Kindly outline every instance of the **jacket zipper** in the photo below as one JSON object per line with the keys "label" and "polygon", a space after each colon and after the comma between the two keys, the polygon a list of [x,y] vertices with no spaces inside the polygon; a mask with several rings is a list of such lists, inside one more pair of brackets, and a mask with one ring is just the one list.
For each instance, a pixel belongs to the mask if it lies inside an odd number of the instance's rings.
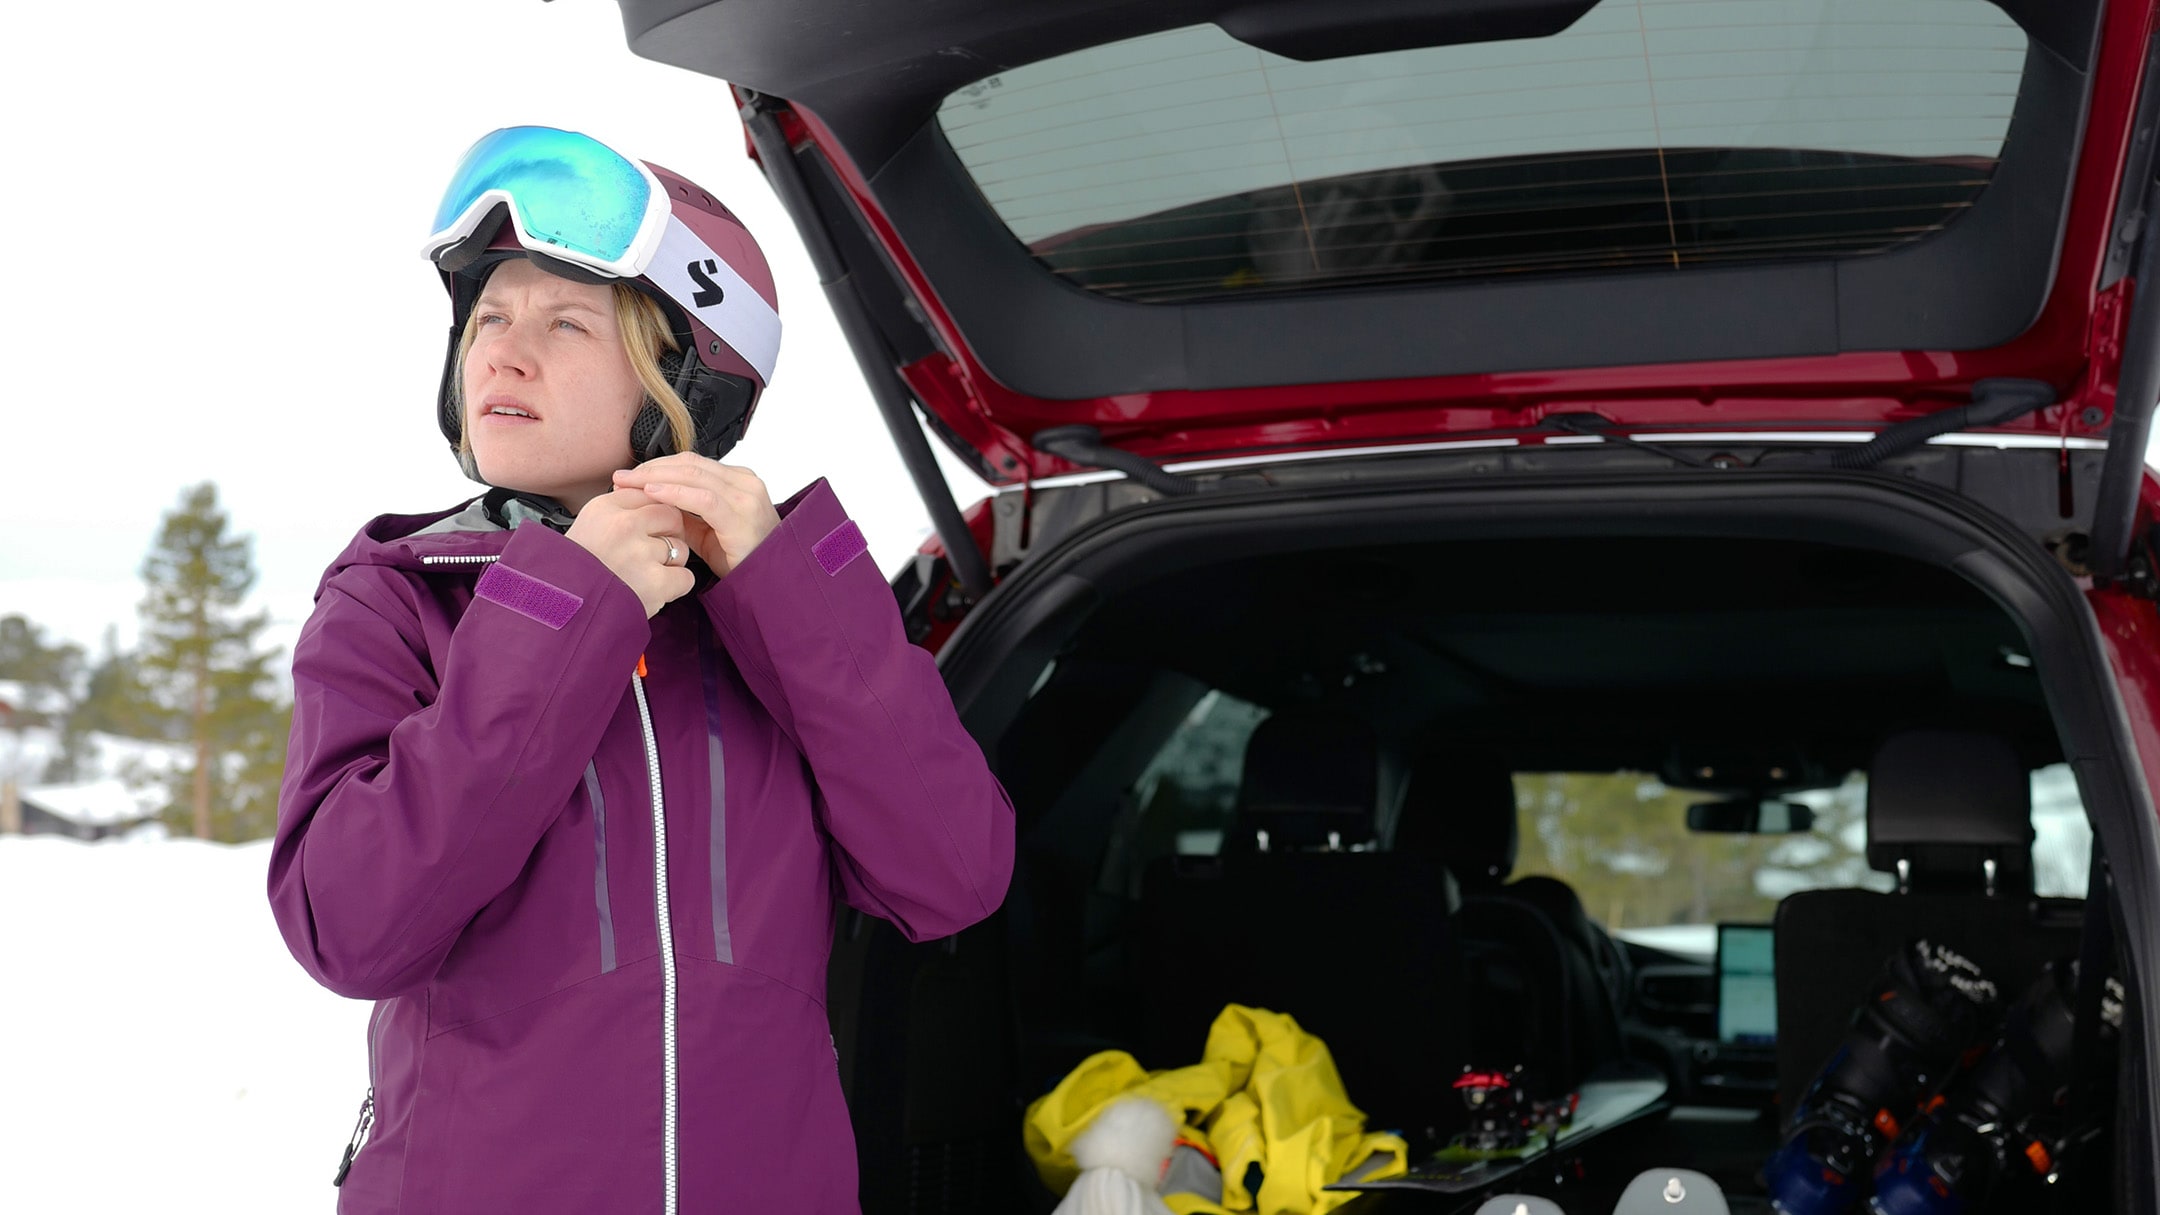
{"label": "jacket zipper", "polygon": [[669,909],[666,830],[660,766],[655,733],[645,689],[644,661],[641,655],[638,672],[633,676],[633,687],[644,738],[653,814],[654,836],[656,922],[662,970],[663,1122],[663,1215],[676,1215],[678,1174],[677,1141],[678,1107],[677,1035],[677,976]]}
{"label": "jacket zipper", "polygon": [[[656,923],[662,968],[663,1215],[676,1215],[678,1204],[678,1161],[677,1142],[678,1108],[677,974],[669,910],[665,813],[657,742],[644,685],[645,664],[642,654],[632,682],[644,740],[653,814],[654,835]],[[501,559],[499,554],[431,555],[420,558],[424,565],[488,565]],[[361,1115],[363,1128],[372,1121],[372,1085]],[[348,1148],[346,1165],[338,1175],[341,1183],[361,1133],[356,1131],[354,1146]]]}
{"label": "jacket zipper", "polygon": [[371,1012],[368,1033],[368,1088],[360,1108],[355,1128],[350,1138],[333,1181],[334,1187],[341,1187],[348,1175],[358,1151],[363,1145],[374,1119],[373,1097],[377,1079],[379,1033],[384,1004],[378,1000]]}

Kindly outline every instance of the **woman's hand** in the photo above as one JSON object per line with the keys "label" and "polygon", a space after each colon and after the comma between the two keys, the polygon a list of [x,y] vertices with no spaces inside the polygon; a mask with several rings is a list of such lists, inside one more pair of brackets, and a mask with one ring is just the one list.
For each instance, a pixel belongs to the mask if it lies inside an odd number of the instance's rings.
{"label": "woman's hand", "polygon": [[730,466],[694,453],[677,453],[613,473],[617,491],[635,490],[681,511],[688,542],[719,577],[726,577],[779,525],[780,519],[763,482],[748,469]]}
{"label": "woman's hand", "polygon": [[695,578],[686,567],[685,520],[682,512],[637,490],[620,489],[591,498],[578,513],[566,536],[596,556],[639,597],[649,620],[665,604],[690,592]]}

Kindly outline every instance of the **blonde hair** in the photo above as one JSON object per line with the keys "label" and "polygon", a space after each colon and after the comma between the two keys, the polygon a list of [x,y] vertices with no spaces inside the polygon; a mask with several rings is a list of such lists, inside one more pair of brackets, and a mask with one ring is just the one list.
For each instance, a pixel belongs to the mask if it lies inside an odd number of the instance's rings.
{"label": "blonde hair", "polygon": [[[663,353],[681,350],[657,302],[624,282],[611,283],[616,320],[628,361],[648,400],[658,407],[673,439],[675,451],[691,451],[695,432],[687,406],[668,381],[660,366]],[[460,336],[451,387],[460,427],[458,450],[461,461],[469,464],[473,460],[464,395],[463,374],[466,359],[478,333],[474,313],[468,316]]]}

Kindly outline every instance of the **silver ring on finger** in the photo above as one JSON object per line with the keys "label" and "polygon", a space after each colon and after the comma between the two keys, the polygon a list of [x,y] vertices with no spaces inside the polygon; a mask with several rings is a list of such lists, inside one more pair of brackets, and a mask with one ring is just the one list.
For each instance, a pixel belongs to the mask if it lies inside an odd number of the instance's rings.
{"label": "silver ring on finger", "polygon": [[662,539],[666,547],[666,554],[663,561],[663,565],[673,567],[682,564],[684,560],[684,555],[676,539],[672,537],[663,536],[657,538]]}

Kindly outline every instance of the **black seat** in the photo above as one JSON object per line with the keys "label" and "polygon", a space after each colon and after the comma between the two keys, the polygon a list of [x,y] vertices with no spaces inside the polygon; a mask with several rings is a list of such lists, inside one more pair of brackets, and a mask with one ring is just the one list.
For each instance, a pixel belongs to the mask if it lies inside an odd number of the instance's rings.
{"label": "black seat", "polygon": [[1610,945],[1587,916],[1573,889],[1554,877],[1532,876],[1509,883],[1518,845],[1517,809],[1512,779],[1507,770],[1443,751],[1420,756],[1411,776],[1392,842],[1395,853],[1424,855],[1447,866],[1464,889],[1458,924],[1464,957],[1472,1036],[1482,1062],[1503,1066],[1521,1062],[1540,1072],[1539,1081],[1553,1092],[1576,1086],[1594,1067],[1622,1056],[1615,975],[1608,975]]}
{"label": "black seat", "polygon": [[1458,893],[1449,871],[1427,857],[1374,850],[1380,748],[1370,725],[1356,719],[1287,711],[1262,722],[1248,744],[1236,813],[1219,857],[1163,857],[1146,870],[1141,910],[1142,1064],[1153,1068],[1196,1062],[1213,1018],[1230,1002],[1285,1012],[1328,1044],[1350,1096],[1374,1129],[1399,1129],[1416,1141],[1459,1119],[1459,1104],[1450,1086],[1467,1060],[1459,951],[1452,924]]}
{"label": "black seat", "polygon": [[1871,869],[1897,875],[1900,890],[1889,894],[1854,889],[1803,891],[1784,898],[1776,913],[1777,1056],[1779,1101],[1785,1112],[1834,1051],[1884,959],[1909,939],[1924,938],[1948,946],[1979,964],[2006,1000],[2014,999],[2050,960],[2076,954],[2083,901],[2033,898],[2031,878],[2030,776],[2009,743],[1990,734],[1918,729],[1891,737],[1878,751],[1868,772],[1867,855]]}

